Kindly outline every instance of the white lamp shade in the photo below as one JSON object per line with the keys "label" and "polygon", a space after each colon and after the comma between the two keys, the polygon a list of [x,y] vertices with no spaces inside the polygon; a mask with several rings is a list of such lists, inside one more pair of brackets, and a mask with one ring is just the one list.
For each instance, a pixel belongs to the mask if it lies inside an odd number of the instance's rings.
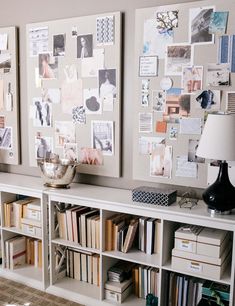
{"label": "white lamp shade", "polygon": [[206,121],[196,154],[197,156],[209,159],[224,160],[231,161],[235,161],[235,114],[209,114]]}

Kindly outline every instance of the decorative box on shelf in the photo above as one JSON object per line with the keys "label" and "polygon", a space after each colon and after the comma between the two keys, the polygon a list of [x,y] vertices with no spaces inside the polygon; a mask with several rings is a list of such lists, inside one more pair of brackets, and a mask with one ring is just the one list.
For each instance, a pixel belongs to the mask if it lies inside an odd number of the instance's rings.
{"label": "decorative box on shelf", "polygon": [[177,191],[175,190],[166,190],[153,187],[150,187],[142,186],[132,190],[132,200],[135,202],[139,202],[164,206],[168,206],[175,202],[176,202],[177,195]]}

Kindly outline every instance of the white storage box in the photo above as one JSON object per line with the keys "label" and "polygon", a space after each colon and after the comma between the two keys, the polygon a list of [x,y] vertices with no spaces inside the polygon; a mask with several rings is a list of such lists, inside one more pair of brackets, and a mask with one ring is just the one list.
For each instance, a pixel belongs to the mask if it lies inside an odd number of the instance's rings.
{"label": "white storage box", "polygon": [[198,237],[197,248],[197,254],[209,256],[217,258],[220,258],[226,248],[229,247],[229,241],[230,237],[229,232],[218,229],[206,228],[205,228],[199,233]]}
{"label": "white storage box", "polygon": [[172,256],[172,268],[176,270],[181,272],[185,272],[189,274],[196,274],[199,276],[207,277],[212,278],[218,280],[220,280],[227,266],[230,262],[231,258],[231,252],[230,252],[225,259],[221,266],[207,263],[199,261],[182,258],[180,257]]}
{"label": "white storage box", "polygon": [[121,303],[133,292],[133,284],[129,285],[122,293],[112,290],[107,289],[103,290],[105,291],[105,299],[109,300],[114,302]]}
{"label": "white storage box", "polygon": [[27,205],[27,207],[26,218],[35,220],[40,221],[41,221],[41,207],[40,200],[36,200],[32,202]]}
{"label": "white storage box", "polygon": [[183,251],[192,253],[196,253],[196,243],[198,235],[202,230],[204,228],[200,226],[198,226],[186,225],[181,227],[175,231],[175,249],[177,249]]}
{"label": "white storage box", "polygon": [[22,231],[23,231],[28,234],[33,235],[38,237],[42,237],[42,235],[41,222],[40,222],[33,220],[25,218],[23,218],[21,219],[21,223]]}

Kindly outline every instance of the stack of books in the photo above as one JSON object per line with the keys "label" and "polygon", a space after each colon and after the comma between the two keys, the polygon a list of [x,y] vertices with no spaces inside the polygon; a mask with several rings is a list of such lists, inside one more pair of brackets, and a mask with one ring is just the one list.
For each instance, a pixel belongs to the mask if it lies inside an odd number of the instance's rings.
{"label": "stack of books", "polygon": [[41,207],[40,200],[35,198],[28,197],[18,200],[11,202],[7,202],[3,204],[4,216],[4,227],[15,227],[25,232],[25,233],[41,237],[42,233],[41,228]]}
{"label": "stack of books", "polygon": [[24,236],[16,236],[12,238],[5,241],[5,267],[12,270],[25,265],[26,264],[34,265],[36,267],[42,268],[42,241],[40,240],[35,239],[31,238],[27,238]]}
{"label": "stack of books", "polygon": [[202,289],[203,283],[204,281],[196,278],[182,275],[172,272],[171,271],[168,275],[169,279],[168,280],[168,290],[166,290],[167,294],[168,301],[166,305],[171,306],[178,306],[176,305],[186,306],[190,305],[191,306],[197,306],[200,301],[202,297]]}
{"label": "stack of books", "polygon": [[136,265],[133,269],[132,275],[134,286],[134,292],[137,297],[145,299],[147,295],[151,293],[152,294],[157,297],[159,296],[159,286],[160,282],[159,277],[159,270],[156,268],[140,265]]}
{"label": "stack of books", "polygon": [[66,252],[66,262],[67,260],[66,267],[67,267],[66,271],[66,275],[71,278],[99,286],[100,284],[100,258],[98,254],[94,254],[89,252],[80,252],[73,249],[68,248]]}
{"label": "stack of books", "polygon": [[135,247],[148,254],[159,253],[160,249],[160,245],[161,225],[160,221],[155,219],[144,217],[131,216],[126,214],[119,213],[113,215],[106,220],[105,241],[105,251],[120,251],[126,253],[133,247],[135,246],[135,241],[138,245]]}
{"label": "stack of books", "polygon": [[100,214],[98,209],[92,209],[88,207],[79,206],[75,206],[69,208],[64,211],[57,211],[57,216],[59,232],[59,237],[63,239],[75,242],[79,244],[83,247],[87,247],[96,249],[100,249]]}

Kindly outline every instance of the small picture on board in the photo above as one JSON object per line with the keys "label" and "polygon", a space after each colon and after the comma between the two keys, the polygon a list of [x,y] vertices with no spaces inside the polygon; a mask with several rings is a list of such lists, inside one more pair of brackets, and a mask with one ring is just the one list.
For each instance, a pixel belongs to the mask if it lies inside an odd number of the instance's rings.
{"label": "small picture on board", "polygon": [[51,103],[46,102],[42,101],[42,99],[41,97],[35,98],[33,98],[33,103],[35,108],[34,125],[36,127],[51,127],[52,125],[52,114]]}
{"label": "small picture on board", "polygon": [[83,164],[96,165],[102,165],[103,163],[103,155],[101,150],[100,149],[88,148],[85,147],[81,148],[81,149],[79,161],[80,162]]}
{"label": "small picture on board", "polygon": [[77,58],[88,58],[93,56],[93,35],[91,34],[86,34],[88,35],[83,35],[77,36]]}
{"label": "small picture on board", "polygon": [[3,149],[11,149],[12,147],[12,127],[6,127],[4,128],[0,128],[0,148]]}
{"label": "small picture on board", "polygon": [[113,155],[114,153],[114,125],[113,121],[91,121],[91,131],[92,147],[95,149],[99,149],[102,151],[103,155]]}
{"label": "small picture on board", "polygon": [[11,57],[10,53],[2,53],[4,54],[0,54],[0,69],[10,69],[11,67]]}
{"label": "small picture on board", "polygon": [[199,141],[200,140],[189,139],[188,150],[188,161],[191,162],[204,163],[205,161],[205,159],[197,156],[196,153],[198,147]]}
{"label": "small picture on board", "polygon": [[53,153],[53,138],[51,137],[46,136],[42,136],[40,132],[39,131],[35,137],[35,158],[44,158],[42,159],[50,158],[51,153]]}
{"label": "small picture on board", "polygon": [[116,97],[117,92],[116,83],[116,69],[105,69],[103,70],[99,70],[99,94],[101,99],[102,99],[111,95],[114,97]]}
{"label": "small picture on board", "polygon": [[182,78],[182,83],[183,93],[195,93],[195,91],[203,89],[202,88],[203,70],[203,66],[185,66],[187,67],[183,67]]}
{"label": "small picture on board", "polygon": [[87,89],[84,89],[83,94],[84,99],[84,103],[85,113],[88,114],[101,114],[102,110],[100,101],[98,93],[98,88],[91,88]]}
{"label": "small picture on board", "polygon": [[78,156],[77,144],[75,143],[65,143],[63,148],[64,158],[70,160],[70,161],[74,161],[77,160]]}
{"label": "small picture on board", "polygon": [[196,8],[191,8],[189,11],[189,21],[190,19],[189,26],[189,41],[193,44],[207,44],[214,43],[214,35],[209,33],[209,28],[212,14],[215,9],[214,7],[200,7]]}
{"label": "small picture on board", "polygon": [[208,110],[212,110],[212,111],[221,109],[220,108],[221,100],[221,94],[220,90],[212,90],[210,89],[206,90],[197,92],[196,96],[196,108],[199,108]]}
{"label": "small picture on board", "polygon": [[171,178],[172,166],[172,146],[166,146],[165,143],[153,143],[152,146],[152,152],[150,155],[150,176],[167,178]]}
{"label": "small picture on board", "polygon": [[152,94],[153,111],[156,112],[163,112],[165,110],[166,96],[165,92],[161,90],[154,90]]}
{"label": "small picture on board", "polygon": [[51,57],[49,53],[42,53],[38,55],[39,57],[39,77],[43,79],[53,79],[57,78],[58,68],[58,58],[56,57]]}
{"label": "small picture on board", "polygon": [[57,34],[59,35],[54,35],[53,38],[53,56],[65,56],[65,41],[66,35],[64,34]]}
{"label": "small picture on board", "polygon": [[220,64],[212,63],[207,65],[207,85],[210,86],[229,86],[230,84],[230,64],[226,63]]}
{"label": "small picture on board", "polygon": [[180,43],[182,44],[176,44],[168,45],[166,49],[165,70],[165,74],[168,75],[181,75],[182,73],[182,66],[185,65],[192,66],[193,64],[193,48],[191,44],[186,44]]}

